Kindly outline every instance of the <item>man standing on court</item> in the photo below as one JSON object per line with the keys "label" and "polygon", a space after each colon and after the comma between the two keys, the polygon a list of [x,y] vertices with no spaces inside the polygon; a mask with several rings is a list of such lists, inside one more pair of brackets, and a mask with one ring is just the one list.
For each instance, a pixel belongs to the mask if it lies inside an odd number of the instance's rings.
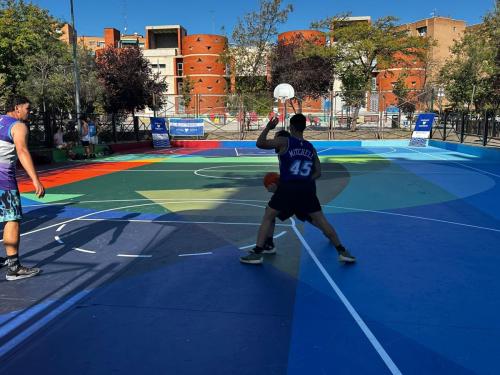
{"label": "man standing on court", "polygon": [[299,113],[290,118],[290,137],[283,137],[279,136],[272,139],[267,139],[268,133],[278,125],[279,119],[275,117],[269,121],[257,140],[257,147],[263,149],[276,149],[278,154],[280,173],[280,181],[276,190],[266,208],[265,213],[258,231],[256,246],[248,255],[240,257],[240,262],[248,264],[262,264],[265,251],[265,244],[277,216],[282,221],[294,215],[299,219],[311,221],[313,225],[320,229],[323,233],[337,249],[339,261],[353,264],[356,260],[341,243],[335,230],[328,221],[322,211],[321,206],[316,194],[315,180],[321,176],[321,169],[320,162],[315,149],[311,143],[304,139],[303,134],[306,127],[306,117]]}
{"label": "man standing on court", "polygon": [[84,158],[89,160],[90,156],[90,140],[89,127],[86,116],[81,114],[80,118],[81,126],[81,143],[85,153]]}
{"label": "man standing on court", "polygon": [[40,198],[44,196],[45,190],[38,177],[27,145],[28,129],[25,123],[30,113],[30,103],[28,99],[20,96],[12,96],[7,99],[6,110],[6,115],[0,115],[0,222],[4,222],[3,240],[7,256],[7,260],[0,258],[0,265],[8,265],[6,280],[11,281],[31,277],[40,273],[40,269],[22,266],[19,259],[20,227],[20,221],[22,217],[21,201],[16,179],[16,163],[18,158],[26,172],[31,179],[37,196]]}
{"label": "man standing on court", "polygon": [[97,127],[95,122],[91,119],[89,119],[88,124],[89,146],[90,144],[90,158],[94,158],[96,157],[95,153],[95,149],[98,142],[97,135]]}

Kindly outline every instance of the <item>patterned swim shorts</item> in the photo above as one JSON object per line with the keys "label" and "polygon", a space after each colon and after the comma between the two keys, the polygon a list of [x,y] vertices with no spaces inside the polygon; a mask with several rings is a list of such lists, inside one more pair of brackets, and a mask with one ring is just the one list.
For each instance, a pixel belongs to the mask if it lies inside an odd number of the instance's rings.
{"label": "patterned swim shorts", "polygon": [[0,222],[14,221],[22,219],[22,211],[20,195],[18,190],[0,190]]}

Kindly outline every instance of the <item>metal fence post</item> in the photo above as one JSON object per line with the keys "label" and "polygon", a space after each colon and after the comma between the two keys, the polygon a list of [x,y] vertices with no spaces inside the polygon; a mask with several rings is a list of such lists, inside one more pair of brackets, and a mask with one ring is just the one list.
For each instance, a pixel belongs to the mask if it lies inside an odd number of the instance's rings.
{"label": "metal fence post", "polygon": [[483,146],[486,146],[488,141],[488,113],[489,112],[485,111],[485,115],[483,131]]}
{"label": "metal fence post", "polygon": [[116,123],[116,118],[115,113],[112,113],[112,118],[111,116],[112,124],[112,130],[113,140],[115,144],[117,141]]}
{"label": "metal fence post", "polygon": [[460,135],[460,143],[464,143],[465,129],[465,120],[466,116],[465,111],[462,116],[461,132]]}
{"label": "metal fence post", "polygon": [[444,118],[443,131],[443,135],[442,140],[445,141],[446,141],[446,133],[447,127],[448,113],[445,113]]}
{"label": "metal fence post", "polygon": [[133,116],[133,124],[135,136],[136,141],[138,142],[139,140],[139,120],[138,116]]}

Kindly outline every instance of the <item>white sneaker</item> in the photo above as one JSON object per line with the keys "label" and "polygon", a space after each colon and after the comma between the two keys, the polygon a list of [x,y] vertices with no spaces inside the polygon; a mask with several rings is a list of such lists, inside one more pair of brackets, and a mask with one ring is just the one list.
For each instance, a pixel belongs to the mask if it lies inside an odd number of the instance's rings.
{"label": "white sneaker", "polygon": [[338,258],[339,262],[350,263],[354,263],[356,262],[356,258],[352,255],[346,250],[345,250],[338,253]]}

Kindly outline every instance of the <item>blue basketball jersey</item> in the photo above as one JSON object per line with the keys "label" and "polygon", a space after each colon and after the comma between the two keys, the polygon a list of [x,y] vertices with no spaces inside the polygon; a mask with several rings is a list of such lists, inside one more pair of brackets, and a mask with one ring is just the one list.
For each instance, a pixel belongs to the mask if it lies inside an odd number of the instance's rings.
{"label": "blue basketball jersey", "polygon": [[313,146],[309,141],[300,139],[293,137],[288,137],[288,149],[282,154],[278,154],[280,169],[280,181],[310,181],[312,172],[313,172],[314,160],[316,152]]}

